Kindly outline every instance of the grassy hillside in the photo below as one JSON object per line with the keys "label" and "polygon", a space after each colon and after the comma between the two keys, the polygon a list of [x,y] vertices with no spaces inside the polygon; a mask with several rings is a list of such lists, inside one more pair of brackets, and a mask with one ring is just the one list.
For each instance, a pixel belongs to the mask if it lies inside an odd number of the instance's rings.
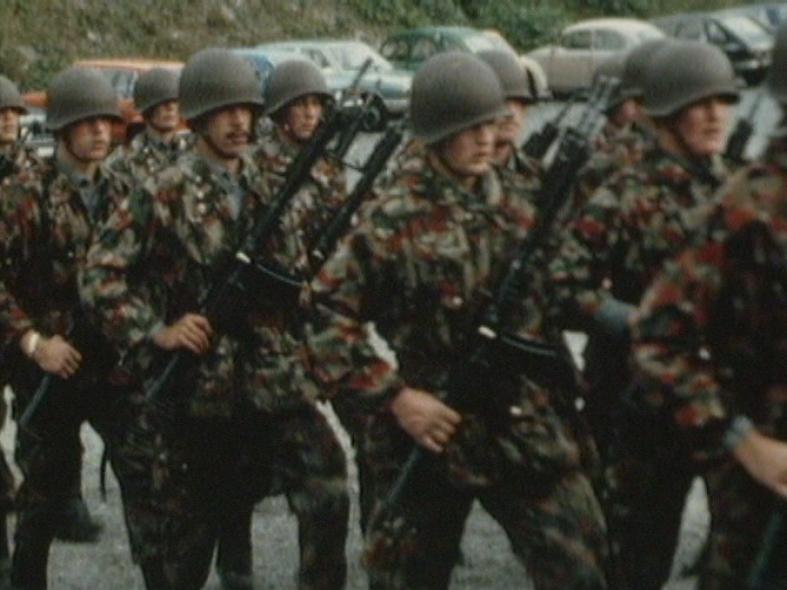
{"label": "grassy hillside", "polygon": [[467,24],[498,29],[522,49],[538,44],[563,24],[579,18],[600,14],[622,14],[644,16],[690,8],[714,7],[731,4],[731,0],[385,0],[194,0],[0,0],[0,71],[21,83],[24,88],[41,88],[52,74],[78,57],[153,56],[183,59],[197,49],[208,46],[238,46],[300,36],[342,36],[363,38],[376,44],[388,30],[422,24]]}

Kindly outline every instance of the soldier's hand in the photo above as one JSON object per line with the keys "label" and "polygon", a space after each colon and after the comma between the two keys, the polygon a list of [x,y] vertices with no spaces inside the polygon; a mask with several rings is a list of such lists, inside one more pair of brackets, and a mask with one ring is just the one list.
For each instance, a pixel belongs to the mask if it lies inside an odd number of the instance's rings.
{"label": "soldier's hand", "polygon": [[423,391],[404,387],[392,400],[391,409],[400,426],[404,430],[420,444],[428,450],[435,453],[441,453],[455,432],[461,420],[461,416],[454,410],[432,395]]}
{"label": "soldier's hand", "polygon": [[783,498],[787,500],[787,443],[763,435],[753,430],[734,450],[734,455],[753,478],[766,487]]}
{"label": "soldier's hand", "polygon": [[39,366],[45,372],[54,374],[64,379],[68,379],[78,371],[82,360],[81,354],[68,342],[59,335],[56,335],[50,338],[42,338],[36,347],[33,353],[32,358]]}
{"label": "soldier's hand", "polygon": [[211,325],[205,317],[197,314],[186,314],[176,322],[158,331],[153,337],[154,344],[165,350],[185,349],[197,355],[202,355],[210,349],[210,342],[213,332]]}

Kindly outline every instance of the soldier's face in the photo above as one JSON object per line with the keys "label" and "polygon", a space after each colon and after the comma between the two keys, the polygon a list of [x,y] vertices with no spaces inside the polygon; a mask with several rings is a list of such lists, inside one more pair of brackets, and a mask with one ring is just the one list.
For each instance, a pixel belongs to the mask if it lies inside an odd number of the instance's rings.
{"label": "soldier's face", "polygon": [[731,116],[731,106],[728,102],[717,97],[712,97],[693,104],[679,112],[674,125],[675,132],[682,138],[683,143],[691,156],[698,157],[704,157],[722,153],[725,147]]}
{"label": "soldier's face", "polygon": [[112,123],[111,119],[104,117],[94,117],[76,122],[66,129],[66,140],[68,151],[78,160],[82,162],[99,162],[105,159],[109,153],[111,146],[111,135]]}
{"label": "soldier's face", "polygon": [[621,103],[611,116],[613,123],[619,127],[624,127],[638,118],[639,114],[639,106],[637,102],[631,98]]}
{"label": "soldier's face", "polygon": [[149,118],[149,123],[153,128],[161,133],[166,133],[176,130],[180,120],[179,105],[178,101],[172,100],[160,104],[154,107],[151,112]]}
{"label": "soldier's face", "polygon": [[283,120],[282,129],[289,139],[297,143],[305,143],[312,137],[320,122],[323,112],[323,104],[321,99],[316,95],[308,95],[299,98],[286,105]]}
{"label": "soldier's face", "polygon": [[498,124],[496,120],[475,125],[452,136],[438,146],[439,155],[447,167],[456,175],[462,177],[476,177],[486,174],[491,168]]}
{"label": "soldier's face", "polygon": [[18,140],[20,125],[20,113],[16,110],[12,108],[0,109],[0,146],[14,143]]}
{"label": "soldier's face", "polygon": [[207,120],[204,133],[212,150],[222,159],[232,159],[240,157],[248,148],[252,133],[253,113],[250,107],[243,105],[233,105],[216,111],[210,114]]}
{"label": "soldier's face", "polygon": [[506,105],[510,112],[510,114],[499,121],[496,143],[510,144],[514,144],[518,143],[527,110],[527,106],[524,102],[514,99],[510,99],[506,101]]}

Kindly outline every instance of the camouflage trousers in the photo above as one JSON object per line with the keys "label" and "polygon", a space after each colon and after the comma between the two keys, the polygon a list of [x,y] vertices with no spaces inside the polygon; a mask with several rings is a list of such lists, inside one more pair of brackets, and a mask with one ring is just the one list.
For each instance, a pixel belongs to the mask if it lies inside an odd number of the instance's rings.
{"label": "camouflage trousers", "polygon": [[160,461],[154,471],[157,493],[168,512],[164,520],[165,550],[165,572],[172,586],[181,590],[201,588],[207,579],[215,547],[227,520],[226,515],[238,514],[263,497],[283,493],[298,521],[299,532],[300,564],[297,587],[302,590],[343,588],[346,576],[345,545],[349,507],[346,485],[346,467],[344,454],[329,424],[314,406],[305,406],[295,410],[270,414],[250,409],[232,419],[204,418],[182,418],[171,423],[163,439]]}
{"label": "camouflage trousers", "polygon": [[[757,590],[784,590],[787,586],[787,562],[784,558],[787,547],[787,528],[785,524],[783,501],[777,500],[774,494],[753,480],[740,465],[731,460],[707,469],[706,478],[711,516],[711,527],[706,554],[702,565],[698,587],[701,590],[736,590],[753,587]],[[749,585],[755,577],[759,578],[759,585]],[[774,523],[778,524],[774,530],[768,530]],[[777,514],[781,514],[781,521],[773,516]]]}
{"label": "camouflage trousers", "polygon": [[[144,440],[137,427],[143,412],[143,397],[128,385],[95,384],[89,387],[78,386],[59,381],[49,402],[38,415],[29,431],[18,429],[15,457],[24,477],[17,493],[16,505],[18,513],[14,562],[14,583],[23,588],[45,588],[47,554],[65,505],[79,491],[82,449],[79,431],[82,423],[87,419],[106,444],[110,464],[119,482],[132,555],[136,562],[144,562],[161,553],[160,530],[161,515],[151,495],[152,485],[151,471],[155,448]],[[38,377],[30,375],[21,377],[14,385],[18,416],[31,400]]]}
{"label": "camouflage trousers", "polygon": [[457,560],[465,522],[475,500],[504,528],[517,558],[524,564],[539,590],[606,589],[604,568],[606,542],[603,518],[589,480],[579,468],[557,469],[541,464],[536,468],[560,475],[537,478],[532,470],[524,469],[521,477],[503,477],[489,481],[484,485],[462,485],[444,458],[426,460],[400,504],[386,513],[380,509],[413,446],[389,415],[379,415],[370,422],[367,435],[367,457],[376,506],[367,531],[365,559],[373,589],[448,589],[452,570]]}

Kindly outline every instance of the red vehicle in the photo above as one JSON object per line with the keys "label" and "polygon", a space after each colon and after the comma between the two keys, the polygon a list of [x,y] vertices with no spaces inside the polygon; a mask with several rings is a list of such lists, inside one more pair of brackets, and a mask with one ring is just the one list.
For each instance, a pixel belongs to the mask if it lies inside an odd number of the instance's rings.
{"label": "red vehicle", "polygon": [[[160,68],[179,70],[183,67],[183,62],[140,58],[108,58],[106,59],[93,59],[79,60],[74,63],[75,67],[93,68],[105,74],[120,98],[120,108],[124,121],[116,125],[113,131],[113,140],[117,143],[123,143],[129,140],[145,126],[142,116],[134,107],[132,98],[134,85],[140,74],[151,69]],[[34,109],[46,110],[46,93],[42,91],[25,93],[24,98],[27,104]]]}

